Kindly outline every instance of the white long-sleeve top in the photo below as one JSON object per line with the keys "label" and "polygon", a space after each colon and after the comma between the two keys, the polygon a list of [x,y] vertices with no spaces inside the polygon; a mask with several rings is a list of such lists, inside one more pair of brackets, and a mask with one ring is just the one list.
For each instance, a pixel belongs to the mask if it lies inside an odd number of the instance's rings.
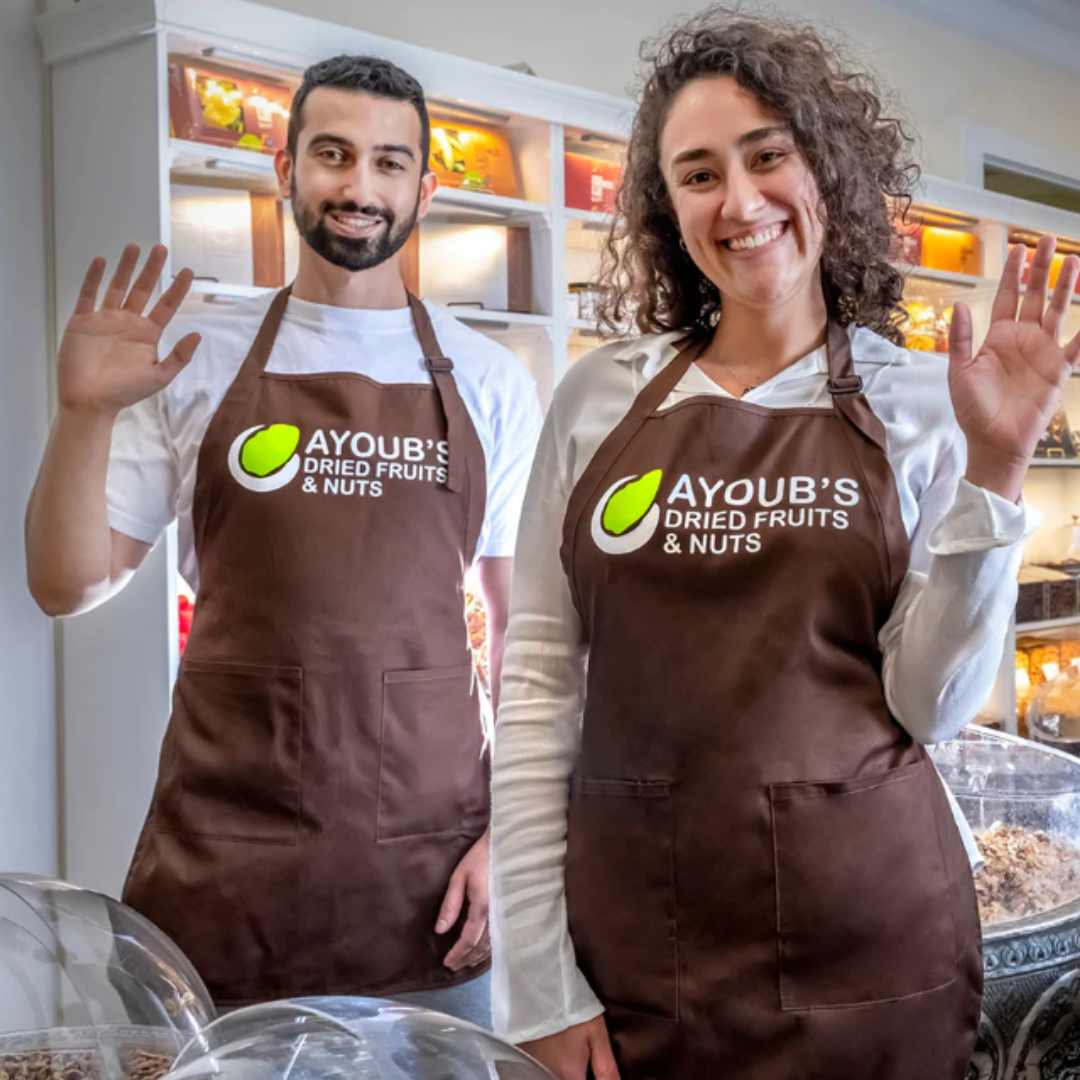
{"label": "white long-sleeve top", "polygon": [[[497,1033],[516,1043],[552,1034],[599,1015],[604,1010],[577,966],[567,923],[564,880],[569,779],[579,751],[588,645],[558,556],[568,498],[602,442],[628,411],[639,390],[673,358],[678,334],[668,334],[605,346],[578,361],[560,384],[541,436],[521,519],[501,687],[493,776],[491,929],[494,945],[493,1019]],[[1028,523],[1026,509],[962,480],[967,450],[951,406],[944,358],[901,349],[864,328],[850,330],[854,364],[872,408],[884,426],[903,517],[911,544],[911,563],[890,618],[880,632],[885,694],[892,713],[917,741],[930,744],[953,736],[984,707],[1000,662]],[[767,408],[830,407],[824,347],[804,357],[746,395],[745,400]],[[693,365],[662,407],[702,394],[731,396]],[[969,829],[953,803],[973,863],[979,858]]]}

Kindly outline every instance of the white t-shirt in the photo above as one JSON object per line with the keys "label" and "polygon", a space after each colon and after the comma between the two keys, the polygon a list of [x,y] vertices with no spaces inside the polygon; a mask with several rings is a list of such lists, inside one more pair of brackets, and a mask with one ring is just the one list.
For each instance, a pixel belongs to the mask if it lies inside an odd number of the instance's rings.
{"label": "white t-shirt", "polygon": [[[205,431],[250,348],[272,297],[264,296],[207,312],[179,314],[168,327],[158,350],[164,358],[183,335],[197,331],[203,338],[191,363],[165,390],[121,413],[114,428],[107,483],[108,518],[113,529],[144,542],[155,543],[174,518],[179,522],[179,569],[194,590],[199,586],[191,516],[198,453]],[[513,556],[522,500],[543,418],[534,380],[516,354],[453,318],[444,308],[426,304],[442,349],[453,360],[455,381],[484,448],[487,473],[487,505],[476,557]],[[284,374],[357,372],[383,384],[430,382],[408,309],[362,310],[319,305],[291,296],[266,370]]]}
{"label": "white t-shirt", "polygon": [[[564,877],[569,777],[579,753],[588,649],[559,555],[568,498],[604,439],[623,418],[643,386],[674,358],[676,333],[601,348],[578,361],[559,386],[543,429],[523,511],[502,677],[493,779],[491,929],[494,945],[493,1015],[496,1032],[516,1043],[536,1039],[597,1016],[603,1009],[577,966],[567,923]],[[854,364],[872,409],[885,427],[887,449],[911,546],[910,568],[881,635],[884,689],[892,715],[923,744],[952,737],[982,709],[993,685],[1016,595],[1022,540],[1033,528],[1025,509],[963,480],[967,447],[952,410],[944,358],[898,348],[864,328],[850,331]],[[768,408],[832,408],[827,386],[827,355],[822,347],[747,394],[743,400]],[[664,409],[701,394],[731,396],[694,364],[663,405]],[[981,861],[971,833],[954,801],[950,800],[973,866]]]}

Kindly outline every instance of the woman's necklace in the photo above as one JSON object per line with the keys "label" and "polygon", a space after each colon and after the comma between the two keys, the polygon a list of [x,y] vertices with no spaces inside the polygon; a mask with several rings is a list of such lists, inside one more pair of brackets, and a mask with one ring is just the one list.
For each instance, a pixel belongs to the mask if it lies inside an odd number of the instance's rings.
{"label": "woman's necklace", "polygon": [[740,398],[744,397],[752,390],[756,389],[759,384],[755,383],[748,384],[745,380],[739,378],[728,366],[717,360],[714,362],[730,375],[733,381],[739,386],[744,387],[739,393]]}

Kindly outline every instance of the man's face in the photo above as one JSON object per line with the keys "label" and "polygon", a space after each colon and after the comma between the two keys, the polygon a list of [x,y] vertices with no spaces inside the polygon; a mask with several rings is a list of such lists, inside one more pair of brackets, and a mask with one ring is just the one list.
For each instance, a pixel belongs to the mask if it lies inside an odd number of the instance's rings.
{"label": "man's face", "polygon": [[436,184],[421,156],[421,121],[412,103],[376,97],[363,93],[320,86],[305,100],[295,162],[284,151],[277,160],[278,174],[284,194],[288,193],[299,234],[319,256],[336,266],[355,272],[371,269],[393,257],[407,241],[419,217],[425,216]]}

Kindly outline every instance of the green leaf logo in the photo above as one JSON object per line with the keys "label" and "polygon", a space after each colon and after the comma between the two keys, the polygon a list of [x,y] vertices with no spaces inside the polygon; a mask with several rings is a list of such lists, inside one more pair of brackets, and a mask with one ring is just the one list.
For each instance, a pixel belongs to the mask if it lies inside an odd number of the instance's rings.
{"label": "green leaf logo", "polygon": [[629,483],[609,498],[603,516],[603,527],[607,532],[616,536],[621,536],[638,523],[650,509],[658,492],[663,476],[662,470],[656,469]]}
{"label": "green leaf logo", "polygon": [[265,477],[282,467],[291,459],[299,444],[300,432],[298,427],[288,424],[274,424],[254,434],[244,443],[241,453],[241,463],[244,470],[252,476]]}

